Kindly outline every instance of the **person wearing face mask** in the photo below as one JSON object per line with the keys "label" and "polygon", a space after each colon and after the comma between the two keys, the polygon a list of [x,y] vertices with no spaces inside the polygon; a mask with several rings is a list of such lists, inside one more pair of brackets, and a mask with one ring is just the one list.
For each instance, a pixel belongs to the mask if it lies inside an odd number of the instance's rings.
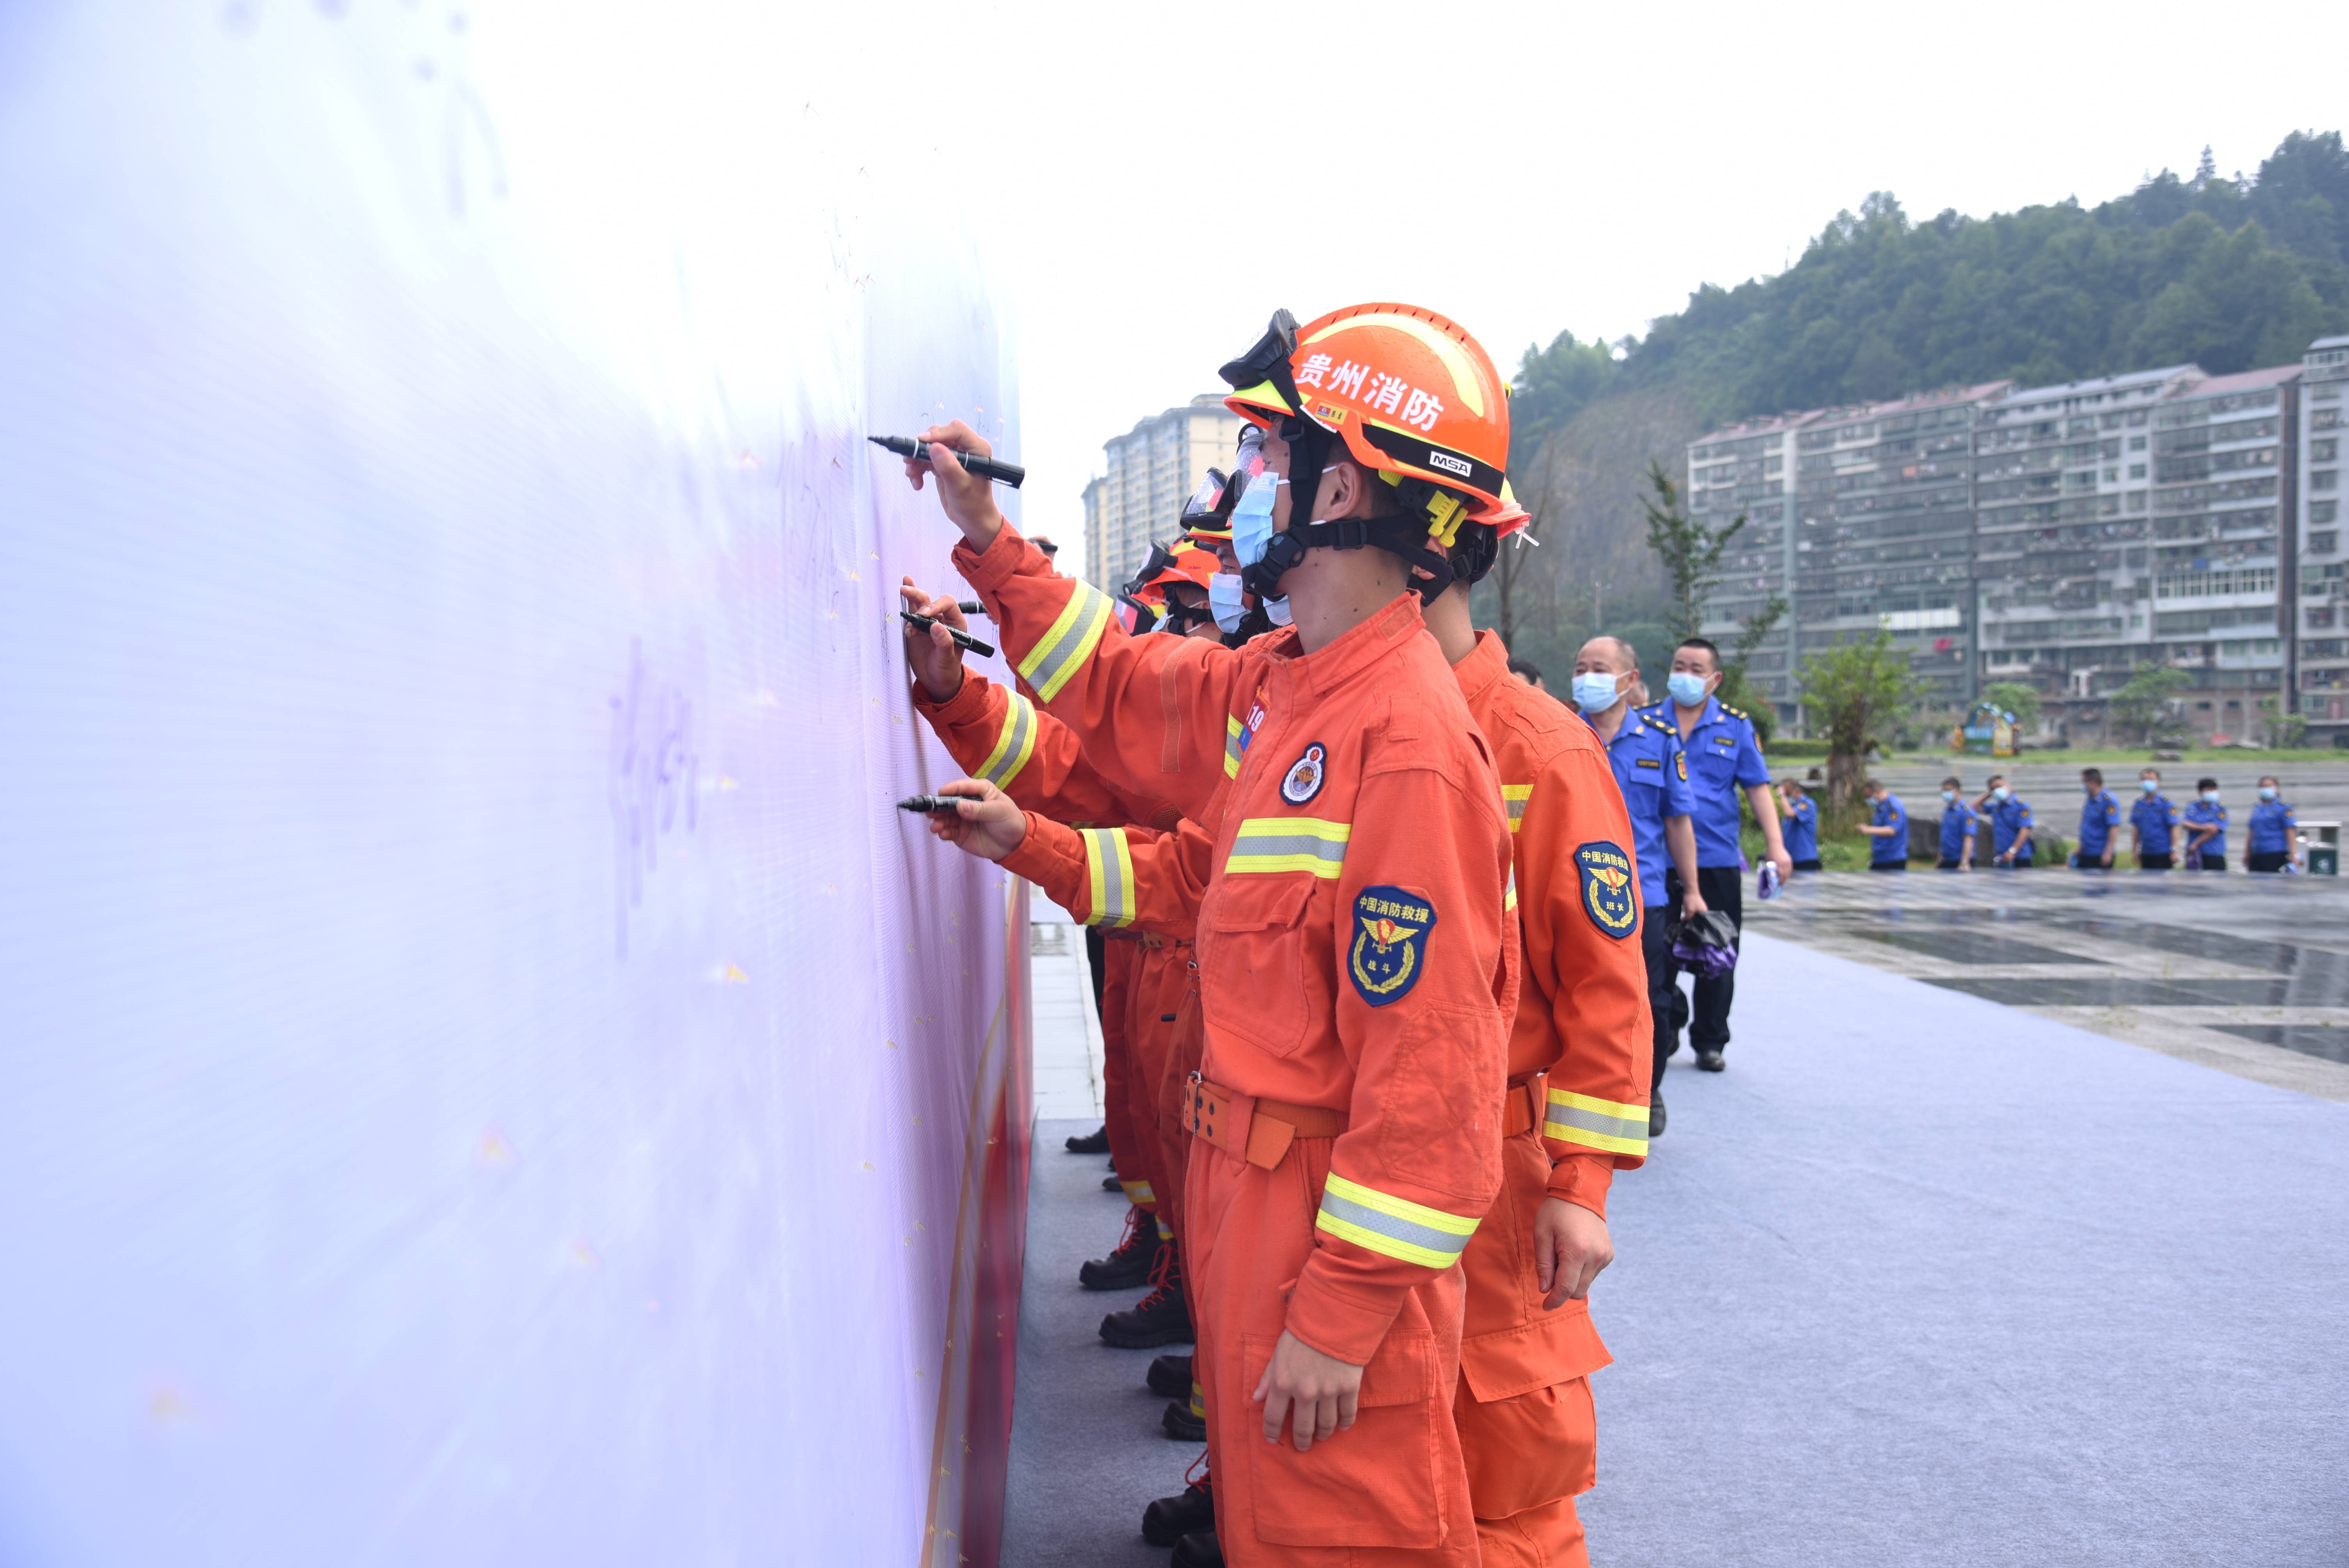
{"label": "person wearing face mask", "polygon": [[2090,768],[2082,770],[2081,779],[2085,798],[2080,823],[2078,847],[2069,857],[2069,864],[2075,869],[2109,869],[2113,862],[2116,841],[2121,818],[2120,802],[2105,787],[2100,769]]}
{"label": "person wearing face mask", "polygon": [[1677,995],[1671,948],[1667,866],[1678,870],[1682,916],[1691,918],[1707,910],[1697,866],[1693,794],[1678,731],[1671,724],[1637,709],[1630,699],[1639,676],[1636,655],[1627,641],[1603,634],[1588,641],[1578,654],[1571,686],[1577,707],[1607,749],[1609,763],[1631,822],[1642,916],[1640,934],[1651,1027],[1650,1138],[1662,1136],[1668,1117],[1660,1088],[1666,1061],[1677,1046],[1671,999]]}
{"label": "person wearing face mask", "polygon": [[1234,506],[1234,544],[1250,592],[1288,604],[1291,624],[1232,651],[1204,641],[1124,635],[1097,588],[1050,575],[955,454],[989,449],[959,421],[923,433],[931,465],[907,464],[909,484],[932,479],[963,540],[953,558],[999,629],[1007,657],[1112,784],[1163,792],[1211,840],[1213,860],[1199,913],[1199,1005],[1205,1024],[1184,1209],[1215,1218],[1188,1239],[1219,1534],[1236,1563],[1475,1564],[1479,1544],[1451,1404],[1460,1374],[1461,1254],[1499,1191],[1507,1035],[1518,983],[1507,820],[1493,765],[1420,605],[1448,584],[1457,525],[1495,516],[1507,447],[1506,388],[1481,346],[1433,312],[1383,303],[1337,311],[1300,327],[1283,311],[1257,346],[1225,367],[1232,408],[1262,429],[1266,467]]}
{"label": "person wearing face mask", "polygon": [[[1656,718],[1673,724],[1682,743],[1694,803],[1692,817],[1697,841],[1698,882],[1705,903],[1742,923],[1744,856],[1741,842],[1741,792],[1763,831],[1765,857],[1775,862],[1782,881],[1793,872],[1768,786],[1771,779],[1751,719],[1741,711],[1723,706],[1713,695],[1723,679],[1718,647],[1702,637],[1689,637],[1675,649],[1667,682],[1668,700],[1647,711]],[[1723,1071],[1735,972],[1699,976],[1692,981],[1693,1003],[1674,984],[1671,997],[1673,1039],[1684,1024],[1701,1071]],[[1675,871],[1667,875],[1667,899],[1679,896]]]}
{"label": "person wearing face mask", "polygon": [[2149,767],[2142,770],[2139,781],[2140,798],[2131,805],[2130,820],[2134,851],[2139,870],[2166,871],[2172,869],[2175,835],[2181,820],[2178,808],[2160,793],[2161,780],[2158,769]]}
{"label": "person wearing face mask", "polygon": [[2298,845],[2294,809],[2282,798],[2279,779],[2270,775],[2258,780],[2258,799],[2251,811],[2247,844],[2246,872],[2267,873],[2282,872],[2287,864],[2302,867],[2302,852]]}
{"label": "person wearing face mask", "polygon": [[2003,775],[1992,775],[1984,793],[1972,807],[1992,826],[1993,865],[2006,868],[2027,867],[2033,863],[2032,809],[2015,794]]}
{"label": "person wearing face mask", "polygon": [[2187,835],[2180,863],[2187,869],[2218,872],[2225,871],[2225,830],[2228,816],[2218,781],[2212,777],[2197,780],[2196,798],[2184,808],[2180,818]]}
{"label": "person wearing face mask", "polygon": [[1940,857],[1938,870],[1968,872],[1974,861],[1977,812],[1961,799],[1961,781],[1955,776],[1941,780],[1940,796],[1944,805],[1940,831]]}
{"label": "person wearing face mask", "polygon": [[1817,841],[1817,808],[1803,783],[1790,776],[1779,783],[1781,837],[1795,872],[1816,872],[1821,870]]}
{"label": "person wearing face mask", "polygon": [[1869,779],[1863,787],[1863,797],[1871,806],[1870,822],[1859,825],[1857,830],[1871,839],[1869,872],[1903,872],[1907,868],[1909,829],[1905,805],[1881,779]]}

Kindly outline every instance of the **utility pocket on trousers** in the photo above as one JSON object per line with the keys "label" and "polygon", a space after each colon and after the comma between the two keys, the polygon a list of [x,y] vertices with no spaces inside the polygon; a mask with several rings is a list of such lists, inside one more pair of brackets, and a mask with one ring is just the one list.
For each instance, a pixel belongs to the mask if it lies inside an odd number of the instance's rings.
{"label": "utility pocket on trousers", "polygon": [[1589,1490],[1595,1480],[1595,1424],[1593,1406],[1587,1378],[1579,1377],[1488,1403],[1477,1402],[1464,1381],[1456,1397],[1454,1413],[1475,1508],[1479,1518],[1498,1519]]}
{"label": "utility pocket on trousers", "polygon": [[[1260,1541],[1285,1545],[1433,1548],[1443,1543],[1445,1527],[1436,1477],[1456,1440],[1436,1387],[1437,1355],[1432,1335],[1392,1329],[1363,1372],[1355,1425],[1299,1454],[1285,1429],[1278,1445],[1261,1439],[1262,1402],[1251,1401],[1247,1439],[1254,1533]],[[1241,1340],[1247,1389],[1253,1393],[1269,1361],[1278,1336],[1248,1335]]]}
{"label": "utility pocket on trousers", "polygon": [[1206,1023],[1213,1033],[1236,1037],[1280,1057],[1292,1054],[1303,1043],[1309,1006],[1300,923],[1309,905],[1315,878],[1300,873],[1229,876],[1221,886],[1206,930],[1200,934],[1201,994]]}

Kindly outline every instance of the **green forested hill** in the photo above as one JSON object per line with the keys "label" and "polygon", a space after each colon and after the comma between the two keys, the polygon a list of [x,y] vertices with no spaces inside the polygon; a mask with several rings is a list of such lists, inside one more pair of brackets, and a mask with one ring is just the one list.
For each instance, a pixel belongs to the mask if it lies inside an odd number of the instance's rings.
{"label": "green forested hill", "polygon": [[2205,160],[2190,179],[2165,172],[2093,209],[2075,201],[1974,219],[1949,211],[1918,222],[1884,191],[1831,221],[1787,272],[1729,287],[1701,285],[1682,309],[1614,347],[1562,335],[1547,348],[1528,348],[1515,382],[1512,474],[1547,543],[1520,577],[1534,620],[1520,607],[1516,640],[1556,663],[1593,627],[1575,606],[1613,602],[1607,619],[1652,619],[1661,583],[1646,558],[1631,482],[1652,456],[1679,469],[1686,440],[1715,424],[1760,413],[1825,406],[2008,377],[2036,385],[2190,361],[2215,374],[2296,361],[2312,337],[2349,331],[2349,154],[2338,131],[2289,136],[2251,177],[2223,178]]}

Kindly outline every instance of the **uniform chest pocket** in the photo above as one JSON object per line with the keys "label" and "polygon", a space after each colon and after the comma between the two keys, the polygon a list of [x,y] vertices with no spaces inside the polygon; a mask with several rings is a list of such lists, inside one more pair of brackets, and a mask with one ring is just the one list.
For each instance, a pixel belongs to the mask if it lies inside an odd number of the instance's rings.
{"label": "uniform chest pocket", "polygon": [[1315,880],[1303,875],[1251,873],[1226,878],[1201,937],[1201,996],[1205,1018],[1212,1034],[1241,1039],[1278,1057],[1288,1057],[1302,1044],[1309,1014],[1306,918]]}
{"label": "uniform chest pocket", "polygon": [[1722,782],[1732,779],[1736,768],[1737,757],[1736,748],[1713,745],[1693,751],[1691,767],[1708,782]]}

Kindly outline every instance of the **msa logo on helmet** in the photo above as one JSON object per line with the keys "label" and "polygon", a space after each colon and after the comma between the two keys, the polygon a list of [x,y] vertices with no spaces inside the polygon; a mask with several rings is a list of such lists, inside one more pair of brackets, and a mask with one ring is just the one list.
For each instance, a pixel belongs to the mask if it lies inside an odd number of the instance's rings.
{"label": "msa logo on helmet", "polygon": [[1465,478],[1472,477],[1473,466],[1468,460],[1451,453],[1431,449],[1427,454],[1427,466]]}

